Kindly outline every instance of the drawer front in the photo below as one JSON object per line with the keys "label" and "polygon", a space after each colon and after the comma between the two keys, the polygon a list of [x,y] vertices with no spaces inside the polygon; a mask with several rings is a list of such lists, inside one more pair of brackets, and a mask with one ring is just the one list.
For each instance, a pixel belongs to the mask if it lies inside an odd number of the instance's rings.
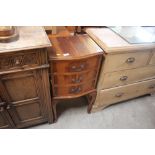
{"label": "drawer front", "polygon": [[107,56],[105,62],[104,71],[102,72],[109,72],[123,70],[135,68],[145,66],[147,63],[149,59],[150,53],[151,55],[150,51],[140,51],[138,52],[130,53],[110,55]]}
{"label": "drawer front", "polygon": [[80,95],[81,94],[89,91],[94,89],[94,81],[88,81],[87,83],[83,84],[69,86],[63,87],[65,86],[61,87],[54,87],[54,93],[53,95],[58,97],[61,96],[61,97],[63,96],[67,97],[68,96]]}
{"label": "drawer front", "polygon": [[153,51],[153,54],[149,63],[151,65],[155,65],[155,51]]}
{"label": "drawer front", "polygon": [[140,82],[135,84],[125,85],[127,86],[122,86],[114,88],[102,90],[98,93],[100,93],[99,95],[99,100],[101,101],[97,103],[99,104],[98,106],[110,105],[111,104],[126,100],[136,97],[146,94],[148,94],[155,91],[155,79],[151,80],[147,80],[149,81]]}
{"label": "drawer front", "polygon": [[64,86],[62,85],[73,84],[78,84],[89,81],[95,79],[96,79],[97,71],[95,70],[91,71],[88,71],[81,73],[74,74],[68,75],[69,74],[65,75],[66,74],[62,75],[63,74],[57,75],[58,74],[53,75],[53,84],[55,85]]}
{"label": "drawer front", "polygon": [[38,59],[38,57],[36,53],[21,53],[23,54],[18,54],[5,56],[1,56],[0,59],[0,70],[4,70],[15,69],[28,67],[37,66],[39,64]]}
{"label": "drawer front", "polygon": [[135,69],[127,70],[120,71],[114,72],[103,74],[103,77],[99,77],[101,78],[101,83],[99,83],[98,87],[99,89],[103,89],[115,87],[128,84],[135,82],[142,81],[142,80],[151,79],[155,77],[155,66],[151,66],[149,67],[144,67]]}
{"label": "drawer front", "polygon": [[72,61],[70,60],[66,61],[68,60],[62,61],[64,60],[60,61],[62,60],[58,61],[53,61],[55,60],[51,61],[54,63],[51,64],[52,70],[51,72],[54,73],[63,73],[74,72],[78,72],[85,71],[90,69],[95,68],[97,67],[100,61],[99,60],[99,56],[94,56],[96,57],[93,57],[85,59],[76,60]]}

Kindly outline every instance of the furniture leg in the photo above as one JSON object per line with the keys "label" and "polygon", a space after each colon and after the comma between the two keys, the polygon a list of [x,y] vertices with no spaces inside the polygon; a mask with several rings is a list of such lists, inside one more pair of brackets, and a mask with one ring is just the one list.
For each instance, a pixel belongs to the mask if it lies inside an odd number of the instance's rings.
{"label": "furniture leg", "polygon": [[57,107],[58,100],[54,99],[52,101],[52,105],[54,117],[54,122],[57,122],[57,114],[56,105]]}
{"label": "furniture leg", "polygon": [[86,96],[88,102],[88,106],[87,111],[89,113],[91,113],[91,110],[96,98],[97,92],[96,90],[90,93]]}

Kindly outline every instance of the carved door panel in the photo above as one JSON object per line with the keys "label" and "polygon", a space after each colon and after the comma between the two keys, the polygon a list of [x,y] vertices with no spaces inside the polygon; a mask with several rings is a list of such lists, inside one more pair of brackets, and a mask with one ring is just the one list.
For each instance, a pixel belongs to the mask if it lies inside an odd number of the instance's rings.
{"label": "carved door panel", "polygon": [[6,103],[2,101],[1,96],[0,99],[0,129],[3,129],[10,128],[14,127],[14,125],[11,119],[11,118],[7,112],[5,108]]}
{"label": "carved door panel", "polygon": [[46,110],[47,109],[46,105],[43,100],[42,94],[42,86],[41,73],[38,71],[25,71],[27,72],[22,72],[11,74],[9,74],[1,76],[0,84],[3,89],[5,100],[7,103],[8,108],[7,108],[9,113],[11,116],[17,128],[21,128],[25,127],[44,122],[46,122],[48,118]]}

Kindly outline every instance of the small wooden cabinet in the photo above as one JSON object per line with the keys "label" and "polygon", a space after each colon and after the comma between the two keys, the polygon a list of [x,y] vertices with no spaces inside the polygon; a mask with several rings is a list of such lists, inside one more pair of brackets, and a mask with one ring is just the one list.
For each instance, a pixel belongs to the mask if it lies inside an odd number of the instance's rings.
{"label": "small wooden cabinet", "polygon": [[48,53],[49,51],[50,69],[50,73],[52,88],[52,104],[55,118],[55,122],[57,120],[57,116],[56,105],[61,100],[74,98],[86,95],[89,104],[88,105],[88,112],[90,112],[90,110],[94,102],[96,95],[96,84],[100,67],[100,65],[102,58],[103,51],[100,47],[96,45],[94,41],[86,35],[77,35],[77,36],[50,38],[52,44],[52,48],[49,48]]}
{"label": "small wooden cabinet", "polygon": [[[0,99],[0,128],[22,128],[34,125],[48,121],[49,123],[53,122],[53,115],[51,106],[50,93],[49,79],[48,70],[49,67],[47,57],[47,51],[46,47],[50,47],[50,43],[44,31],[41,27],[19,27],[19,31],[24,35],[21,35],[19,41],[11,44],[7,44],[7,49],[0,50]],[[41,36],[42,36],[41,40],[38,40],[37,36]],[[2,46],[6,46],[6,44],[1,44],[0,49]],[[22,42],[22,47],[18,48],[18,43],[20,47]],[[23,33],[26,32],[26,34]]]}

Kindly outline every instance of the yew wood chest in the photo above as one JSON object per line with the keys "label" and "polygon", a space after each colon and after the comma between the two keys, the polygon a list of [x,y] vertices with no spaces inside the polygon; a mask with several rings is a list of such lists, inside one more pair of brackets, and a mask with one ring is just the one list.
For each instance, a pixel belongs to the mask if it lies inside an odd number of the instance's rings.
{"label": "yew wood chest", "polygon": [[85,95],[87,96],[89,104],[88,107],[88,112],[89,112],[96,96],[96,84],[100,67],[101,62],[103,53],[102,49],[87,35],[76,35],[78,36],[60,37],[51,37],[50,40],[52,44],[52,47],[48,49],[50,64],[50,74],[52,89],[52,101],[53,111],[54,109],[55,121],[57,117],[56,114],[56,103],[62,99],[67,99],[79,97]]}
{"label": "yew wood chest", "polygon": [[52,122],[53,120],[50,96],[49,77],[48,70],[49,66],[47,56],[47,47],[51,46],[47,36],[42,27],[18,27],[19,39],[16,41],[8,43],[0,43],[0,128],[23,128],[45,122]]}

